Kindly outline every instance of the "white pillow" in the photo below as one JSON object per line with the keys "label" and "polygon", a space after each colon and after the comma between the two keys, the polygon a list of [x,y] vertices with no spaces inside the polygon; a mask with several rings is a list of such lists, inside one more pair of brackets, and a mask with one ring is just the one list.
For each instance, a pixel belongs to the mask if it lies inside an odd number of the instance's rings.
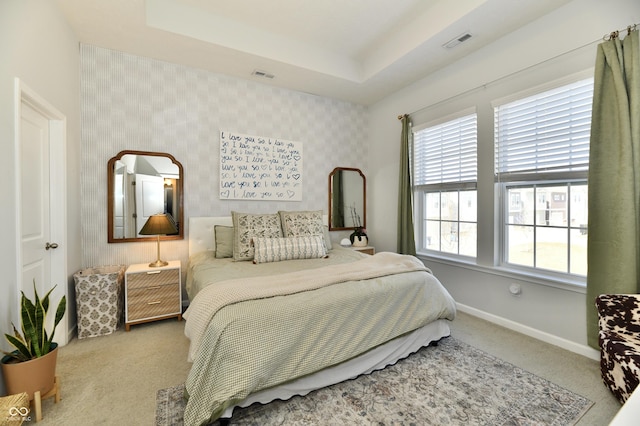
{"label": "white pillow", "polygon": [[323,258],[327,256],[323,235],[314,235],[312,236],[289,237],[275,238],[254,237],[253,241],[254,245],[254,256],[253,261],[255,264],[288,260],[301,259]]}

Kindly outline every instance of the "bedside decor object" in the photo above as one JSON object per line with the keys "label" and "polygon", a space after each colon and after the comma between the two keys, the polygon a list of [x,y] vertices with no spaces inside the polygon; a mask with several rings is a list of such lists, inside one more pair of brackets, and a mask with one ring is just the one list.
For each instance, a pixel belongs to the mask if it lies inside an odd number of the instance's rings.
{"label": "bedside decor object", "polygon": [[340,245],[344,247],[350,247],[351,245],[351,240],[349,238],[345,238],[341,240]]}
{"label": "bedside decor object", "polygon": [[13,334],[5,334],[7,341],[17,349],[12,352],[6,353],[1,361],[2,371],[6,389],[9,394],[17,394],[25,392],[29,395],[29,399],[34,401],[38,415],[41,400],[54,395],[56,404],[60,400],[58,382],[55,375],[58,345],[53,340],[56,328],[65,314],[66,310],[66,296],[62,297],[56,309],[53,328],[49,334],[45,329],[46,319],[49,308],[49,298],[55,286],[47,292],[43,298],[39,298],[34,279],[34,301],[28,299],[22,291],[21,304],[22,333],[21,334],[13,324]]}
{"label": "bedside decor object", "polygon": [[78,333],[78,339],[107,335],[115,332],[122,323],[123,311],[123,293],[124,275],[126,267],[122,265],[110,265],[83,269],[74,274]]}
{"label": "bedside decor object", "polygon": [[367,246],[368,244],[368,237],[365,229],[361,227],[357,227],[354,231],[350,236],[350,240],[352,244],[352,245],[360,247]]}
{"label": "bedside decor object", "polygon": [[353,246],[358,247],[364,247],[368,245],[368,238],[366,232],[366,230],[362,224],[357,208],[356,208],[355,203],[350,209],[352,221],[354,225],[354,232],[350,236],[350,240]]}
{"label": "bedside decor object", "polygon": [[145,263],[130,265],[125,272],[125,330],[129,331],[131,325],[175,317],[180,321],[182,317],[181,276],[181,261],[170,261],[166,266],[152,267]]}
{"label": "bedside decor object", "polygon": [[172,234],[177,232],[177,227],[172,217],[168,214],[157,214],[149,217],[149,218],[139,233],[143,235],[157,235],[157,260],[149,264],[150,267],[158,267],[167,265],[169,263],[160,259],[160,235]]}

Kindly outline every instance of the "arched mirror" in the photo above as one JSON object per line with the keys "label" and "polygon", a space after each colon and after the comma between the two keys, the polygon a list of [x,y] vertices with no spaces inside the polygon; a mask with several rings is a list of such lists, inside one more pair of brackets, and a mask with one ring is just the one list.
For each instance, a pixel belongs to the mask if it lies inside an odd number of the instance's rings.
{"label": "arched mirror", "polygon": [[366,178],[360,169],[354,168],[337,167],[329,174],[329,230],[352,230],[358,227],[366,227]]}
{"label": "arched mirror", "polygon": [[122,151],[108,161],[108,243],[158,240],[156,236],[144,236],[139,233],[149,216],[160,213],[167,213],[171,215],[176,223],[178,230],[176,234],[159,236],[161,240],[183,239],[184,235],[183,206],[183,171],[182,166],[171,154],[140,151]]}

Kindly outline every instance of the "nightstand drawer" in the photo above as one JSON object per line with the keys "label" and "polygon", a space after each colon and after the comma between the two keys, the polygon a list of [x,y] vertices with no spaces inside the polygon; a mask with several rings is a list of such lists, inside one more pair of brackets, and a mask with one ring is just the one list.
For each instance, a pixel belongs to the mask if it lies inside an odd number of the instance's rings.
{"label": "nightstand drawer", "polygon": [[375,253],[375,247],[369,246],[363,246],[361,247],[355,246],[350,247],[354,250],[359,251],[365,254],[372,255],[376,254]]}
{"label": "nightstand drawer", "polygon": [[167,269],[165,270],[154,270],[143,272],[131,273],[127,275],[127,289],[130,290],[139,288],[154,287],[168,284],[179,283],[180,279],[180,269]]}
{"label": "nightstand drawer", "polygon": [[125,273],[125,330],[129,331],[131,325],[175,317],[180,321],[182,316],[181,277],[181,268],[180,261],[170,261],[166,266],[154,267],[144,264],[135,264],[128,267]]}
{"label": "nightstand drawer", "polygon": [[132,289],[127,291],[127,321],[130,322],[142,319],[173,314],[181,313],[180,289],[178,283],[159,286],[153,286],[146,288]]}

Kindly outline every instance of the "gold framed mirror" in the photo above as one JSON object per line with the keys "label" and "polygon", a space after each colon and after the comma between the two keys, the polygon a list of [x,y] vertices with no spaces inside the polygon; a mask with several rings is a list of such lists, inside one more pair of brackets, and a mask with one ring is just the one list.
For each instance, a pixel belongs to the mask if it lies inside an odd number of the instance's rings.
{"label": "gold framed mirror", "polygon": [[171,154],[154,152],[125,150],[108,160],[107,171],[108,203],[107,209],[108,235],[108,243],[144,241],[157,241],[157,236],[141,236],[139,232],[149,216],[160,213],[169,213],[176,223],[178,231],[176,234],[160,236],[160,240],[176,240],[184,238],[183,204],[183,167]]}
{"label": "gold framed mirror", "polygon": [[329,230],[352,230],[359,227],[366,228],[366,178],[360,169],[355,168],[337,167],[329,174],[329,205],[328,209],[329,225]]}

